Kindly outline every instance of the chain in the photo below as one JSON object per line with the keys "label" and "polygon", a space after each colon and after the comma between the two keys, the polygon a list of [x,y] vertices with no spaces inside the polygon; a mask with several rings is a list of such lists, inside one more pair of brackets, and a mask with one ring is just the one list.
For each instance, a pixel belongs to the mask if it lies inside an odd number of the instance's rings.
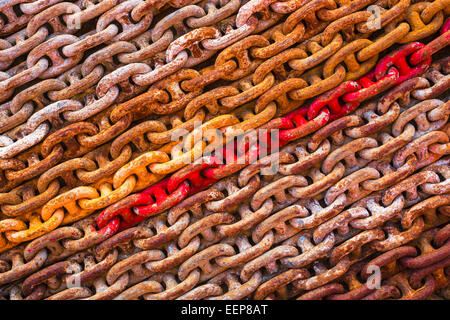
{"label": "chain", "polygon": [[[174,1],[116,0],[60,2],[19,0],[0,4],[0,135],[0,297],[7,299],[322,299],[423,299],[448,287],[449,129],[450,104],[444,96],[450,84],[448,56],[432,64],[432,56],[450,43],[449,1],[371,0],[338,1],[192,0]],[[368,283],[372,267],[382,268],[381,287],[374,289]],[[212,128],[217,134],[204,137]],[[427,45],[415,41],[426,39]]]}
{"label": "chain", "polygon": [[[6,284],[34,272],[45,264],[50,265],[26,278],[18,289],[17,285],[7,287],[10,297],[93,298],[129,299],[133,298],[158,299],[205,297],[240,299],[252,295],[255,299],[298,296],[305,289],[312,298],[326,286],[335,293],[342,293],[341,285],[330,283],[341,277],[351,279],[355,265],[379,251],[389,253],[410,242],[421,243],[419,237],[423,231],[448,222],[448,156],[448,128],[449,104],[434,98],[410,105],[409,97],[425,87],[426,78],[413,78],[402,83],[379,99],[365,104],[354,113],[332,122],[309,136],[285,146],[279,151],[280,167],[275,175],[261,175],[261,170],[271,165],[274,155],[269,156],[218,182],[208,189],[188,197],[166,212],[142,222],[139,226],[122,231],[107,239],[108,234],[95,232],[92,216],[69,227],[59,228],[15,251],[18,271],[6,273]],[[403,296],[418,298],[422,291],[407,292],[403,283],[409,279],[415,289],[429,273],[440,270],[448,253],[441,253],[432,261],[416,259],[401,261],[409,268],[429,268],[410,277],[407,271],[387,280],[389,287],[372,294],[378,296],[388,291],[395,297],[399,296],[398,285]],[[66,283],[78,277],[84,286],[66,289]],[[433,239],[439,247],[445,243],[447,232]],[[89,276],[93,269],[106,275],[95,279]],[[119,247],[125,253],[118,258]],[[227,284],[228,292],[223,292],[223,284]],[[62,262],[53,262],[74,255]],[[428,252],[419,245],[424,255]],[[95,248],[85,251],[95,243]]]}
{"label": "chain", "polygon": [[[161,153],[152,151],[148,154],[141,155],[141,158],[129,162],[129,165],[125,165],[126,158],[135,158],[128,150],[122,149],[120,155],[124,157],[119,158],[117,152],[113,150],[114,143],[124,136],[122,135],[111,144],[110,153],[116,160],[110,163],[100,170],[96,170],[97,166],[92,160],[83,158],[69,160],[44,173],[36,182],[28,185],[35,186],[35,193],[40,192],[39,196],[32,196],[25,199],[26,205],[21,206],[26,210],[16,211],[20,208],[14,208],[17,214],[30,215],[30,211],[38,209],[42,204],[47,203],[42,210],[42,217],[45,222],[38,226],[37,231],[30,232],[23,238],[20,239],[23,241],[30,240],[40,234],[54,228],[61,223],[67,223],[79,219],[84,216],[90,214],[97,209],[104,207],[121,199],[130,193],[137,190],[142,189],[140,182],[132,181],[134,177],[130,177],[131,174],[136,174],[137,171],[144,175],[145,179],[141,178],[141,181],[147,180],[147,186],[159,180],[158,175],[165,175],[181,168],[179,165],[186,158],[190,158],[192,154],[200,150],[203,146],[200,146],[192,152],[182,155],[179,161],[167,160],[168,158]],[[255,108],[255,112],[258,112],[252,124],[247,121],[242,122],[242,127],[248,129],[268,121],[275,113],[273,112],[274,106],[270,103],[266,97],[273,99],[271,90],[276,89],[273,93],[278,91],[277,85],[266,92],[271,94],[267,96],[264,94],[258,99]],[[91,176],[101,177],[104,172],[113,172],[121,166],[125,167],[118,171],[110,181],[97,184],[92,187],[82,187],[76,188],[57,196],[61,184],[65,184],[69,186],[86,183],[86,175],[82,175],[88,170],[101,171],[99,172],[93,172]],[[198,108],[205,104],[205,99],[211,99],[211,94],[208,98],[201,94],[187,105],[185,113],[186,118],[190,118],[195,111],[198,111]],[[120,114],[126,108],[126,112],[130,112],[130,104],[135,107],[137,102],[142,103],[147,96],[151,92],[149,91],[144,98],[139,97],[133,101],[133,99],[126,103],[114,109],[111,114],[111,118],[118,109]],[[226,52],[233,52],[248,40],[244,39],[230,47],[219,55],[215,62],[221,61],[220,56],[227,56]],[[189,70],[182,70],[170,78],[175,78],[179,81],[190,74]],[[58,137],[54,135],[53,147],[55,147],[55,141],[60,142],[72,134],[72,140],[75,134],[65,131],[65,134]],[[270,62],[271,65],[270,59],[257,67],[256,71],[263,70],[267,79],[267,73],[266,62]],[[94,139],[88,139],[84,132],[78,141],[82,141],[92,144]],[[184,99],[179,99],[178,101],[169,104],[169,108],[166,103],[164,109],[172,109],[173,105],[179,105]],[[166,88],[174,85],[169,85],[170,81],[170,80],[158,83],[160,88]],[[101,151],[97,149],[92,152],[97,153],[107,154],[106,147]],[[220,87],[216,90],[228,91],[236,88]],[[262,112],[258,107],[258,101],[262,100],[264,105]],[[18,188],[21,190],[14,190],[15,199],[17,199],[17,192],[21,193],[24,188]],[[62,130],[81,129],[80,127],[72,127],[68,126]],[[63,216],[63,211],[68,212],[71,217],[69,219]],[[240,101],[244,103],[254,98],[254,94],[250,97],[246,96],[248,100]],[[43,150],[48,150],[49,148],[45,143],[47,140],[42,144]],[[184,100],[187,101],[194,96],[188,94]],[[33,174],[40,173],[37,170],[27,170]],[[168,161],[166,164],[159,165],[155,162]],[[181,155],[179,153],[172,154],[172,159]],[[317,92],[317,87],[311,84],[311,89]],[[420,67],[416,67],[415,73],[421,71]],[[91,126],[90,133],[95,132],[95,128]],[[149,176],[147,166],[149,166],[152,173]],[[61,146],[57,145],[50,155],[54,156],[53,151]],[[61,183],[54,179],[62,179],[65,181]],[[12,199],[10,191],[6,198]],[[426,67],[426,63],[421,63],[421,68]],[[75,178],[72,173],[75,169],[77,173]],[[15,200],[16,205],[24,200]],[[255,76],[261,74],[261,72],[255,72]],[[156,123],[152,123],[152,128],[156,127]],[[118,129],[113,126],[107,129]],[[157,139],[148,138],[152,142]],[[181,87],[187,82],[181,82]],[[193,105],[194,110],[188,108]],[[186,117],[188,110],[191,113]],[[130,131],[137,129],[134,126]],[[289,82],[289,79],[281,83]],[[235,108],[240,104],[232,106]],[[7,173],[14,175],[11,171]],[[299,105],[297,102],[294,107]],[[257,119],[258,114],[261,118]],[[7,165],[11,166],[10,161]],[[54,220],[49,221],[50,217]],[[320,86],[322,82],[317,83]],[[115,190],[111,189],[113,185]],[[226,96],[223,101],[228,98]],[[167,148],[163,147],[159,150]],[[121,177],[125,174],[125,178]],[[199,106],[198,102],[202,103]],[[72,144],[77,146],[77,143]],[[210,108],[207,110],[211,112]],[[128,123],[131,121],[127,119]],[[209,92],[204,95],[210,94]],[[77,181],[78,179],[83,182]],[[191,72],[197,72],[193,70]],[[121,120],[124,118],[118,118]],[[104,136],[100,133],[99,135]],[[412,76],[413,74],[408,75]],[[178,108],[179,106],[174,107]]]}
{"label": "chain", "polygon": [[[1,150],[1,158],[8,159],[40,142],[50,131],[48,120],[54,129],[60,129],[63,120],[66,124],[73,122],[79,122],[87,119],[110,107],[116,101],[123,101],[143,91],[150,85],[178,70],[186,64],[193,66],[206,59],[217,50],[206,50],[207,54],[201,57],[197,57],[198,40],[194,42],[195,48],[186,43],[182,44],[183,49],[174,57],[164,50],[179,45],[178,42],[194,33],[207,38],[208,26],[234,13],[239,7],[239,2],[224,3],[221,9],[204,4],[210,11],[196,5],[190,5],[179,9],[167,16],[150,30],[145,31],[151,24],[153,13],[148,3],[141,1],[129,1],[115,5],[117,1],[104,1],[96,5],[91,4],[83,11],[74,4],[68,3],[57,4],[33,17],[24,32],[32,35],[39,27],[48,34],[47,23],[58,33],[70,32],[68,28],[61,26],[60,20],[70,21],[78,17],[83,22],[99,15],[96,32],[90,33],[77,42],[66,43],[52,39],[46,41],[30,52],[27,58],[34,67],[38,60],[42,73],[26,70],[19,74],[10,76],[7,71],[1,87],[11,96],[16,83],[23,84],[25,75],[33,74],[34,78],[50,78],[53,69],[57,70],[56,79],[47,79],[24,90],[2,106],[2,111],[6,118],[2,124],[2,132],[18,126],[15,130],[8,132]],[[248,30],[233,30],[233,37],[222,42],[226,46],[253,31],[258,25],[257,20],[254,16],[251,22],[253,27]],[[119,128],[115,132],[102,132],[106,136],[100,141],[91,141],[82,145],[91,149],[115,137]],[[85,51],[103,43],[111,43],[106,47],[87,57],[82,64],[75,66],[81,59]],[[49,46],[62,52],[63,58],[57,53],[51,54],[47,52]],[[26,53],[27,51],[12,48],[8,41],[2,40],[7,48]],[[264,20],[261,30],[270,26],[272,22]],[[130,20],[133,16],[141,17],[137,24]],[[73,15],[61,14],[74,9],[77,13]],[[184,24],[184,19],[188,25],[200,26],[192,30]],[[195,53],[193,57],[188,57],[187,48]],[[129,125],[129,119],[116,119],[113,123],[121,120]],[[78,61],[69,61],[73,55],[79,57]],[[159,56],[169,59],[165,65]],[[59,135],[69,134],[66,131],[58,130]],[[36,103],[37,112],[30,118]],[[47,147],[53,147],[51,140],[47,142]],[[93,134],[92,128],[86,128],[86,123],[84,131],[91,129],[89,133]],[[216,28],[215,36],[220,35],[220,31]],[[152,71],[149,65],[155,65],[156,69]],[[34,173],[32,177],[44,171],[40,168],[39,173]],[[43,52],[37,56],[34,50]],[[5,59],[11,56],[5,51]],[[171,28],[177,29],[175,36]],[[147,10],[138,9],[145,5]],[[108,29],[108,36],[102,34]],[[168,98],[166,94],[158,99]],[[229,33],[232,22],[227,29]],[[16,67],[15,72],[21,71]],[[52,61],[46,62],[49,57]]]}

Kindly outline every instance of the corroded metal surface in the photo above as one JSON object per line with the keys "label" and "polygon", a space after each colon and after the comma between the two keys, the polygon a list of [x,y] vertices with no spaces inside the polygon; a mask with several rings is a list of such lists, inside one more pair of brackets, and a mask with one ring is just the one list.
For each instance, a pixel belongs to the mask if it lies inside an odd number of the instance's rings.
{"label": "corroded metal surface", "polygon": [[[306,1],[228,0],[183,1],[106,0],[64,2],[15,0],[0,3],[0,221],[0,298],[11,299],[402,299],[448,298],[449,272],[450,138],[448,89],[450,85],[450,60],[443,52],[450,42],[449,1],[320,0]],[[382,270],[377,289],[368,281],[374,265]],[[380,12],[375,18],[368,6],[376,6]],[[276,133],[275,141],[265,137],[268,133]]]}

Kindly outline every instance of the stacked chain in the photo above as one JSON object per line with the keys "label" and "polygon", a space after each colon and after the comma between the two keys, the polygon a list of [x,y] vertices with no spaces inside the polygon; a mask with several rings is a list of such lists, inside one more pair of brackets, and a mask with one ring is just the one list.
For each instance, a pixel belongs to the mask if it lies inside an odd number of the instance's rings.
{"label": "stacked chain", "polygon": [[[376,0],[249,0],[159,0],[49,1],[5,0],[0,2],[0,223],[0,299],[402,299],[449,298],[450,137],[448,89],[450,85],[450,59],[442,49],[450,44],[450,1]],[[371,273],[381,270],[374,281]]]}

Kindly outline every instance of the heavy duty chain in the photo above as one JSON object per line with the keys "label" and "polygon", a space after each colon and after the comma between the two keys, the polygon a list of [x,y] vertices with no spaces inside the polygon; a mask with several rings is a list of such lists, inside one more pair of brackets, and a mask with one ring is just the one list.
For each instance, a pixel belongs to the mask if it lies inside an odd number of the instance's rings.
{"label": "heavy duty chain", "polygon": [[[417,258],[402,260],[402,265],[419,271],[404,270],[387,280],[380,292],[363,286],[349,287],[356,298],[404,297],[417,298],[425,290],[414,290],[421,286],[421,280],[427,276],[428,296],[434,291],[437,282],[427,274],[440,271],[442,275],[449,252],[444,245],[449,233],[433,227],[448,223],[448,160],[441,151],[448,153],[450,103],[433,98],[411,105],[409,95],[420,96],[427,84],[426,78],[413,78],[401,84],[377,101],[367,103],[359,110],[325,126],[316,133],[287,145],[279,151],[280,167],[276,175],[261,175],[261,170],[271,165],[273,154],[218,182],[208,189],[184,200],[164,214],[150,219],[138,226],[122,231],[106,240],[93,237],[91,218],[69,227],[58,229],[14,252],[17,270],[5,272],[7,283],[31,273],[22,283],[8,286],[5,292],[12,297],[31,297],[56,299],[87,298],[105,298],[128,299],[142,296],[147,299],[192,298],[289,298],[297,296],[315,298],[321,292],[334,298],[345,291],[342,284],[332,283],[337,279],[351,279],[375,252],[387,252],[374,260],[380,266],[388,264],[383,257],[404,248],[407,243],[417,244],[423,256],[432,252],[435,258],[428,260]],[[82,286],[67,289],[66,285],[78,277]],[[421,245],[422,241],[435,241],[437,248]],[[418,253],[412,246],[407,255],[415,257]],[[229,292],[223,292],[222,283],[227,285]],[[410,291],[405,291],[404,283],[410,284]],[[448,63],[448,59],[433,67]],[[91,275],[105,274],[97,278]]]}
{"label": "heavy duty chain", "polygon": [[[421,299],[448,295],[449,260],[450,140],[448,89],[450,85],[450,61],[447,55],[432,64],[432,56],[450,44],[450,1],[370,0],[290,0],[286,1],[248,0],[161,1],[119,0],[62,2],[17,0],[0,3],[0,157],[0,250],[0,299]],[[369,283],[372,268],[382,268],[377,288]]]}
{"label": "heavy duty chain", "polygon": [[[20,199],[17,194],[23,193],[23,186],[15,189],[5,195],[8,202],[6,207],[10,208],[11,198],[16,198],[14,205],[22,202],[19,209],[16,205],[13,209],[16,216],[31,216],[33,211],[39,210],[43,203],[47,203],[42,210],[42,212],[51,212],[41,214],[43,222],[38,229],[25,237],[23,241],[29,240],[44,232],[54,228],[61,223],[65,223],[76,220],[96,210],[109,205],[119,200],[131,192],[141,189],[157,181],[161,175],[170,173],[180,168],[180,163],[192,156],[192,152],[183,155],[178,162],[170,159],[170,153],[165,155],[160,152],[151,152],[143,155],[139,158],[130,162],[127,166],[125,163],[131,158],[135,158],[138,154],[133,154],[127,147],[123,148],[124,139],[129,140],[131,131],[135,134],[138,128],[134,127],[120,136],[111,144],[108,152],[108,148],[104,146],[93,151],[84,158],[71,159],[49,170],[40,176],[38,180],[27,185],[31,192],[38,195]],[[300,99],[305,99],[330,88],[334,86],[343,80],[329,82],[329,79],[318,81],[312,80],[313,84],[305,88],[294,90],[298,85],[294,82],[302,82],[302,87],[308,84],[301,78],[293,78],[280,82],[260,96],[255,105],[255,116],[251,119],[244,120],[241,126],[237,125],[233,128],[240,127],[247,130],[267,122],[275,113],[277,108],[279,113],[284,113],[283,109],[299,106],[303,100],[297,101],[295,97],[293,102],[284,94],[285,100],[281,99],[272,100],[280,95],[280,89],[290,93],[303,92],[307,94]],[[211,95],[211,91],[197,97],[187,105],[185,112],[186,124],[184,128],[191,129],[193,122],[189,123],[196,111],[206,104],[206,106],[210,105],[212,97],[217,102],[217,96]],[[259,84],[257,79],[266,79],[269,75],[273,77],[269,70],[273,68],[279,68],[281,63],[290,61],[283,60],[279,61],[280,55],[284,55],[284,52],[266,61],[256,68],[253,82]],[[62,136],[53,135],[49,136],[54,140],[49,145],[45,143],[49,140],[45,140],[41,147],[41,151],[44,150],[47,155],[52,156],[56,146],[61,152],[61,144],[54,145],[71,136],[74,140],[73,133],[66,131]],[[145,94],[146,97],[139,97],[115,108],[111,115],[125,113],[128,123],[130,122],[129,116],[130,106],[142,105],[143,99],[147,99],[148,94],[156,94],[151,90]],[[158,139],[151,139],[150,135],[156,136],[150,132],[154,130],[159,126],[163,130],[163,124],[150,121],[139,127],[139,135],[143,137],[144,129],[151,143]],[[235,108],[241,104],[250,101],[261,94],[261,87],[256,94],[251,92],[254,88],[237,95],[246,98],[243,102],[241,98],[238,104],[234,103],[230,108]],[[216,64],[220,61],[222,56],[227,56],[226,52],[232,52],[243,45],[249,47],[245,43],[248,39],[243,39],[220,54],[216,60]],[[84,141],[92,145],[95,141],[98,135],[104,137],[104,134],[96,134],[92,137],[87,137],[85,132],[79,137],[78,141]],[[88,182],[98,182],[89,188],[83,187],[76,188],[57,196],[57,194],[71,186],[81,185],[85,185]],[[127,170],[117,172],[116,174],[105,181],[99,179],[106,173],[115,171],[123,165]],[[185,103],[194,96],[188,94],[186,97],[168,105],[177,104],[175,111],[179,108],[180,103]],[[112,155],[113,161],[107,161],[103,168],[97,165],[95,160],[100,163],[106,161],[96,160],[100,157],[104,158]],[[318,38],[323,38],[331,33],[336,33],[335,27],[328,29],[329,25]],[[179,81],[190,74],[188,70],[183,69],[177,74],[181,77],[173,76]],[[213,119],[210,121],[227,125],[239,120],[228,117],[228,121],[222,122]],[[236,88],[227,86],[215,89],[214,93],[228,91]],[[138,181],[129,175],[137,173],[135,171],[143,172],[145,179],[139,177]],[[419,67],[413,71],[417,72],[422,70],[421,67],[426,67],[426,63],[421,62]],[[83,129],[83,128],[67,126],[61,130]],[[129,178],[116,178],[125,171]],[[328,57],[328,55],[319,58],[315,57],[317,63]],[[39,173],[39,171],[38,170],[23,170],[33,174]],[[67,213],[63,218],[61,210],[66,211],[71,217],[67,219]],[[180,155],[179,151],[171,154],[173,159]],[[385,89],[389,84],[385,81],[380,81]],[[163,81],[160,87],[168,88],[165,80]],[[15,172],[7,170],[10,177],[15,176]],[[144,166],[150,165],[149,168],[151,172],[150,177],[147,170]],[[91,126],[91,134],[96,132],[96,128]],[[165,164],[151,164],[153,162],[168,162]],[[166,134],[164,142],[169,140],[170,135]],[[215,112],[211,111],[209,106],[208,111],[217,115],[217,107]],[[325,71],[327,65],[331,59],[329,59],[323,67]],[[216,74],[215,70],[204,74]],[[14,179],[12,183],[17,183],[21,179]],[[190,80],[184,80],[181,84],[189,83]],[[167,108],[167,104],[164,104],[165,109],[172,109],[172,107]],[[225,97],[220,100],[222,101],[226,99],[233,97]],[[161,142],[161,135],[157,135],[160,140],[156,142]],[[120,140],[119,145],[115,144],[116,140]],[[167,148],[171,146],[167,146],[160,149],[161,151]],[[171,84],[171,77],[166,81]],[[146,180],[146,185],[143,185],[142,180]],[[304,60],[310,60],[314,55]],[[140,114],[133,109],[134,114]],[[153,171],[152,168],[161,167]],[[209,83],[211,77],[207,76]],[[249,112],[244,113],[249,117]],[[76,170],[76,175],[71,173]],[[368,88],[365,92],[371,92]],[[48,222],[51,216],[53,220]],[[294,12],[297,14],[301,9]],[[11,164],[9,160],[6,165]],[[174,132],[171,129],[168,133]],[[197,73],[194,69],[192,73]],[[285,90],[280,88],[285,86]],[[247,96],[249,92],[252,96]],[[298,58],[293,60],[297,62]],[[123,119],[118,117],[119,121]],[[103,118],[102,121],[108,121]],[[53,215],[56,211],[58,214]],[[157,91],[161,89],[153,89]],[[221,120],[225,118],[217,118]],[[53,146],[53,150],[49,151]],[[194,150],[194,154],[198,150]],[[339,36],[338,33],[335,38]],[[197,147],[200,149],[201,145]],[[275,62],[278,66],[274,65]]]}

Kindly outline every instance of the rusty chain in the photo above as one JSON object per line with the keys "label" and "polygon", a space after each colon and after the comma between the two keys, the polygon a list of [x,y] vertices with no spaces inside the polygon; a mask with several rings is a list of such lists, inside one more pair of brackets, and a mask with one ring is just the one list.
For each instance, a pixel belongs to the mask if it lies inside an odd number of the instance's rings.
{"label": "rusty chain", "polygon": [[[160,179],[159,175],[170,173],[181,167],[167,156],[170,145],[161,148],[166,155],[156,152],[145,154],[129,163],[129,166],[125,165],[128,160],[136,157],[140,153],[130,152],[130,148],[124,147],[124,141],[130,141],[131,135],[138,133],[145,140],[144,132],[151,143],[134,138],[139,142],[138,151],[154,148],[153,142],[167,142],[167,138],[172,129],[166,130],[165,139],[161,138],[165,134],[157,135],[163,132],[163,124],[155,121],[148,121],[141,126],[135,127],[125,132],[113,141],[109,148],[109,153],[115,161],[104,161],[105,157],[108,157],[108,148],[104,146],[95,149],[82,158],[70,159],[45,172],[45,166],[53,166],[58,162],[57,158],[71,158],[75,154],[60,156],[63,152],[60,143],[69,137],[78,154],[82,154],[96,146],[98,139],[90,139],[89,134],[94,134],[94,138],[101,137],[101,143],[105,143],[105,135],[94,126],[83,128],[77,124],[73,127],[69,126],[60,130],[61,135],[52,134],[53,141],[46,140],[40,145],[40,149],[51,159],[45,164],[35,160],[39,157],[35,152],[31,154],[34,168],[26,168],[17,171],[25,171],[29,178],[41,173],[41,175],[37,181],[33,181],[26,185],[21,186],[4,195],[7,209],[12,209],[16,215],[23,215],[29,221],[33,220],[33,224],[40,227],[38,232],[34,231],[22,240],[29,240],[56,227],[61,223],[67,223],[78,219],[108,205],[113,203],[132,192],[140,189]],[[315,34],[319,30],[326,30],[306,45],[314,53],[323,51],[318,50],[318,46],[329,41],[328,38],[335,38],[329,45],[324,47],[327,55],[318,56],[313,54],[309,57],[305,49],[298,48],[304,53],[299,54],[304,60],[299,61],[298,57],[291,54],[290,49],[278,54],[277,53],[296,42],[291,38],[282,38],[281,46],[276,46],[272,44],[267,45],[267,40],[249,37],[239,41],[219,54],[213,69],[206,68],[206,71],[201,71],[202,76],[190,79],[190,74],[199,73],[195,70],[183,69],[156,84],[160,88],[167,88],[173,86],[170,81],[175,78],[180,84],[183,89],[198,85],[200,80],[202,86],[210,83],[218,78],[223,79],[223,74],[217,70],[223,70],[223,58],[243,46],[248,48],[252,56],[269,59],[263,63],[257,62],[245,70],[238,70],[239,76],[245,75],[256,66],[253,82],[254,87],[240,94],[236,87],[249,88],[250,80],[244,79],[235,85],[217,88],[213,95],[209,92],[204,94],[194,93],[178,100],[168,104],[153,104],[156,109],[151,108],[153,112],[164,109],[177,110],[187,104],[184,114],[186,121],[182,126],[181,114],[165,122],[172,122],[173,127],[191,128],[188,123],[197,115],[200,119],[199,109],[206,105],[209,113],[216,115],[219,109],[210,103],[213,98],[217,106],[217,93],[221,100],[221,106],[225,104],[231,110],[255,98],[260,96],[255,105],[255,120],[253,124],[255,126],[266,122],[277,113],[283,114],[290,109],[284,110],[288,104],[290,108],[300,106],[303,100],[335,86],[345,79],[341,77],[339,81],[331,83],[329,79],[321,80],[316,71],[308,75],[305,79],[311,79],[312,83],[309,87],[307,82],[300,77],[301,89],[293,91],[300,85],[287,83],[289,79],[278,83],[269,89],[274,83],[274,77],[270,72],[275,69],[280,69],[280,63],[288,62],[292,65],[311,63],[311,58],[315,59],[317,64],[329,57],[330,50],[337,50],[340,41],[343,45],[342,36],[338,33],[340,30],[335,23],[323,23],[319,29],[310,32],[303,30],[305,35]],[[97,118],[110,133],[119,134],[129,126],[132,120],[127,114],[132,110],[134,114],[141,114],[136,108],[142,106],[143,102],[149,103],[147,99],[157,91],[150,91],[145,94],[122,104],[112,110],[110,117],[118,122],[113,126],[106,116]],[[15,179],[9,179],[15,183],[21,183],[20,173],[12,171],[11,167],[20,166],[20,162],[13,162],[9,160],[5,162],[7,170],[5,174]],[[265,36],[267,38],[273,37],[277,43],[280,38],[281,29],[289,29],[288,18],[284,25],[278,25],[269,30]],[[357,12],[350,18],[340,13],[344,20],[351,26],[368,19],[366,15]],[[289,90],[289,96],[295,101],[289,100],[277,99],[277,111],[273,113],[273,105],[269,105],[271,100],[279,96],[281,90],[285,90]],[[324,75],[340,63],[332,59],[328,59],[322,67]],[[130,176],[123,178],[123,174],[128,175],[138,172],[142,172],[146,185],[133,180]],[[43,203],[47,203],[42,210],[45,223],[41,223],[34,213]],[[294,16],[298,19],[303,19],[305,9],[311,9],[307,6],[296,11],[288,17]],[[395,6],[394,17],[397,17],[406,10],[405,3]],[[266,45],[261,48],[249,47],[247,43],[252,43],[264,40]],[[102,176],[117,171],[109,181],[99,180]],[[291,73],[293,77],[297,76],[306,70],[303,66],[298,70],[291,66],[296,71]],[[216,123],[224,119],[228,119],[228,124],[239,121],[232,117],[215,119]],[[66,189],[79,185],[84,185],[95,182],[91,187],[78,187],[69,191]],[[348,41],[359,36],[350,36],[344,32],[343,36]],[[440,13],[444,7],[439,1],[435,6]],[[160,162],[168,161],[168,165],[150,164],[155,161]],[[436,27],[427,33],[422,33],[417,39],[434,32]],[[149,175],[146,168],[142,168],[143,162],[153,172]],[[301,38],[299,30],[295,35],[297,43]],[[61,215],[61,210],[66,211],[70,217]],[[321,13],[327,12],[321,6],[317,4]],[[74,134],[72,129],[81,131],[81,135]],[[251,128],[252,124],[249,120],[245,128]],[[350,9],[344,6],[349,13],[359,9]],[[360,22],[355,16],[365,16]],[[180,153],[171,154],[172,158],[178,157]],[[230,99],[237,94],[240,99]],[[341,55],[348,54],[347,50],[343,50]],[[285,72],[273,72],[282,76]],[[151,168],[156,168],[160,167],[155,173]],[[294,77],[292,82],[300,82]],[[244,111],[248,119],[248,110]],[[190,153],[183,155],[190,158]],[[13,228],[18,227],[18,220]],[[198,96],[188,103],[196,94]],[[82,141],[85,145],[79,148]],[[116,171],[123,166],[124,170]],[[387,10],[391,13],[385,15],[392,16],[392,12]],[[121,147],[120,153],[116,150]],[[76,171],[76,176],[71,172]],[[360,6],[366,6],[362,2]],[[386,23],[392,20],[386,19]],[[386,49],[386,45],[380,51]],[[224,80],[235,80],[234,78],[228,79]],[[263,84],[263,88],[257,86]],[[60,191],[66,191],[59,195]],[[23,198],[22,194],[28,194]],[[399,7],[404,8],[399,11]],[[306,17],[304,21],[309,21]],[[83,148],[86,144],[88,148]],[[292,32],[288,34],[293,36]]]}
{"label": "rusty chain", "polygon": [[[136,227],[112,235],[96,233],[92,216],[67,227],[61,227],[27,244],[1,254],[5,270],[2,275],[3,291],[7,298],[92,299],[172,299],[215,298],[219,299],[262,298],[367,298],[425,298],[437,289],[448,287],[448,243],[449,173],[448,168],[450,103],[436,98],[443,92],[440,84],[433,86],[436,90],[423,101],[410,103],[411,96],[420,99],[430,86],[429,79],[438,67],[449,63],[447,58],[429,70],[424,76],[407,80],[379,99],[366,103],[352,114],[330,123],[315,133],[285,146],[278,154],[280,166],[276,175],[262,175],[261,170],[270,166],[273,160],[271,155],[183,201],[163,214],[150,218]],[[388,266],[381,289],[375,291],[361,284],[367,277],[367,265]],[[67,284],[81,278],[81,286],[67,288]],[[8,261],[14,261],[14,267],[8,270]],[[13,282],[23,278],[19,285]]]}

